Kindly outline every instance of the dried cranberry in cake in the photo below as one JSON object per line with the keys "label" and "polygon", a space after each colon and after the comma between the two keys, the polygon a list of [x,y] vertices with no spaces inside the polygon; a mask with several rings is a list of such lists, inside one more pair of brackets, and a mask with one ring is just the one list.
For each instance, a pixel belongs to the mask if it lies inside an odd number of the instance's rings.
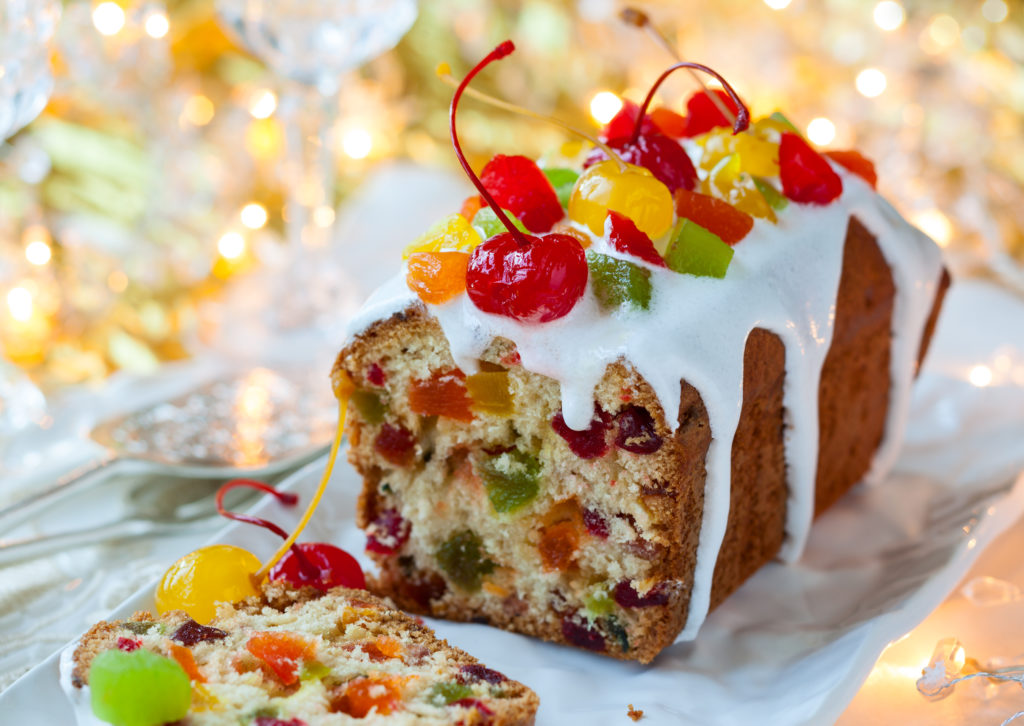
{"label": "dried cranberry in cake", "polygon": [[586,625],[578,623],[569,617],[563,617],[561,624],[562,636],[569,642],[579,647],[596,652],[604,652],[606,648],[605,639],[600,632]]}
{"label": "dried cranberry in cake", "polygon": [[491,684],[498,684],[508,680],[505,675],[495,670],[489,668],[479,663],[464,665],[460,667],[460,674],[458,678],[459,682],[469,682],[484,681]]}
{"label": "dried cranberry in cake", "polygon": [[469,262],[466,279],[467,292],[475,306],[485,312],[509,317],[522,322],[539,323],[551,321],[567,315],[582,297],[586,287],[588,272],[584,251],[576,237],[554,233],[540,237],[528,236],[524,245],[512,233],[504,233],[491,238],[474,249]]}
{"label": "dried cranberry in cake", "polygon": [[629,581],[622,581],[617,584],[613,591],[613,597],[620,606],[626,608],[643,608],[664,605],[669,602],[669,594],[664,583],[659,583],[641,597]]}
{"label": "dried cranberry in cake", "polygon": [[[687,109],[686,122],[682,135],[686,137],[693,137],[721,126],[729,127],[734,122],[724,114],[705,91],[697,91],[689,98],[686,105]],[[730,96],[723,90],[717,89],[712,91],[726,108],[735,116],[740,109]]]}
{"label": "dried cranberry in cake", "polygon": [[601,539],[606,539],[609,535],[609,526],[607,520],[599,513],[596,510],[585,508],[582,515],[584,524],[588,532],[592,535]]}
{"label": "dried cranberry in cake", "polygon": [[275,717],[259,716],[253,722],[253,726],[307,726],[307,723],[297,718],[293,718],[286,721]]}
{"label": "dried cranberry in cake", "polygon": [[401,516],[396,509],[390,508],[380,512],[367,528],[367,538],[366,551],[388,555],[395,554],[405,543],[409,537],[411,529],[410,523]]}
{"label": "dried cranberry in cake", "polygon": [[389,462],[397,466],[405,467],[410,465],[415,457],[415,448],[416,440],[414,434],[400,424],[383,423],[374,441],[374,450]]}
{"label": "dried cranberry in cake", "polygon": [[190,647],[198,643],[207,641],[224,639],[227,635],[227,632],[218,628],[202,625],[191,619],[189,619],[183,624],[171,635],[171,639],[183,645]]}
{"label": "dried cranberry in cake", "polygon": [[840,196],[843,189],[841,180],[824,157],[816,151],[798,134],[783,133],[779,150],[780,175],[784,194],[787,198],[800,203],[826,205]]}
{"label": "dried cranberry in cake", "polygon": [[479,699],[471,698],[463,698],[451,703],[450,705],[470,709],[474,709],[485,717],[492,715],[494,713],[484,702]]}
{"label": "dried cranberry in cake", "polygon": [[753,217],[724,201],[708,195],[684,190],[679,190],[674,194],[676,213],[681,217],[689,220],[712,232],[728,245],[734,245],[743,239],[753,228]]}
{"label": "dried cranberry in cake", "polygon": [[441,416],[465,422],[473,421],[474,416],[470,408],[472,402],[466,390],[465,375],[461,370],[456,369],[448,371],[435,371],[429,379],[416,379],[411,382],[408,395],[409,405],[413,412],[426,416]]}
{"label": "dried cranberry in cake", "polygon": [[608,435],[610,415],[595,405],[595,412],[589,427],[581,432],[569,427],[564,420],[561,410],[552,418],[552,427],[566,442],[573,453],[580,458],[585,459],[599,458],[605,454],[609,448]]}
{"label": "dried cranberry in cake", "polygon": [[381,366],[376,362],[371,364],[367,370],[366,377],[367,381],[371,384],[378,387],[383,387],[387,379],[386,374]]}
{"label": "dried cranberry in cake", "polygon": [[125,637],[119,637],[116,644],[118,649],[125,652],[131,652],[137,649],[142,645],[142,641]]}
{"label": "dried cranberry in cake", "polygon": [[824,155],[865,180],[875,189],[878,181],[874,163],[855,150],[834,150],[824,152]]}
{"label": "dried cranberry in cake", "polygon": [[364,573],[355,558],[340,548],[324,543],[297,543],[272,567],[268,574],[270,580],[282,580],[295,587],[312,586],[322,591],[341,586],[354,589],[365,589],[366,585]]}
{"label": "dried cranberry in cake", "polygon": [[655,452],[662,446],[663,440],[656,432],[655,423],[650,413],[644,408],[637,406],[628,406],[615,415],[617,430],[615,441],[616,446],[631,453],[644,454],[650,454]]}
{"label": "dried cranberry in cake", "polygon": [[524,156],[508,156],[499,154],[490,160],[481,172],[480,178],[484,186],[501,208],[510,210],[532,233],[546,232],[565,215],[553,186],[534,161]]}
{"label": "dried cranberry in cake", "polygon": [[631,219],[613,210],[609,210],[605,226],[605,233],[612,248],[620,252],[637,257],[646,262],[659,267],[666,267],[665,262],[654,246],[649,237],[636,227]]}
{"label": "dried cranberry in cake", "polygon": [[[651,132],[640,135],[635,142],[628,136],[610,139],[607,144],[615,150],[624,161],[647,169],[672,192],[678,189],[694,189],[698,179],[696,170],[688,154],[676,141],[660,133]],[[609,157],[603,151],[596,147],[588,156],[584,165],[584,169]]]}

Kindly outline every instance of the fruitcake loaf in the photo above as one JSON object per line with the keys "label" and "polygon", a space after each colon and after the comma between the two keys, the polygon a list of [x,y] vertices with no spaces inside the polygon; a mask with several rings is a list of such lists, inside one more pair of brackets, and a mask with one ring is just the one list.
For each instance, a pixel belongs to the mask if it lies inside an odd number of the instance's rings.
{"label": "fruitcake loaf", "polygon": [[62,684],[75,704],[80,724],[109,723],[133,726],[171,722],[186,725],[314,726],[320,724],[532,724],[539,700],[532,691],[435,637],[428,628],[365,591],[337,588],[325,593],[311,587],[299,590],[272,582],[256,597],[221,606],[213,622],[201,626],[180,610],[156,616],[142,611],[125,621],[99,622],[61,656]]}
{"label": "fruitcake loaf", "polygon": [[875,191],[874,165],[855,152],[820,154],[779,114],[754,121],[725,79],[715,105],[696,93],[684,123],[664,123],[668,110],[646,114],[656,83],[642,107],[624,108],[588,157],[540,165],[525,157],[496,155],[477,177],[461,154],[454,117],[462,92],[481,67],[511,51],[501,45],[460,83],[452,103],[452,139],[461,162],[480,194],[407,248],[402,272],[375,294],[353,322],[332,374],[337,395],[348,402],[349,459],[364,479],[357,518],[380,572],[369,585],[411,611],[480,622],[613,656],[647,662],[678,638],[693,638],[709,612],[771,558],[798,559],[813,519],[862,478],[880,478],[892,464],[906,417],[909,392],[948,283],[937,245],[906,222]]}

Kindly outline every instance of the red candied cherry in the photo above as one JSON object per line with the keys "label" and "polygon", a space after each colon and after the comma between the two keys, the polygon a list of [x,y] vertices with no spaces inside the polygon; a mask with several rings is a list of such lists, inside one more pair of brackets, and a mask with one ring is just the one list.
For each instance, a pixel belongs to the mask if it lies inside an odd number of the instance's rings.
{"label": "red candied cherry", "polygon": [[669,594],[663,583],[658,583],[643,596],[639,595],[629,581],[620,581],[613,590],[613,597],[620,606],[626,608],[643,608],[664,605],[669,603]]}
{"label": "red candied cherry", "polygon": [[[630,136],[640,116],[640,106],[630,99],[622,99],[623,105],[603,129],[600,136],[607,140]],[[653,120],[645,116],[643,120],[643,133],[656,131]]]}
{"label": "red candied cherry", "polygon": [[512,212],[528,230],[535,233],[546,232],[564,216],[564,212],[553,187],[547,177],[532,159],[520,155],[508,156],[499,154],[492,158],[481,171],[480,178],[485,187],[501,207]]}
{"label": "red candied cherry", "polygon": [[708,93],[714,93],[721,105],[725,107],[731,114],[738,115],[743,103],[736,103],[739,97],[734,97],[720,89],[711,91],[698,91],[689,98],[686,105],[687,109],[686,121],[682,136],[690,138],[705,133],[717,127],[729,127],[732,122]]}
{"label": "red candied cherry", "polygon": [[655,266],[666,267],[666,263],[656,249],[648,236],[638,229],[633,221],[624,215],[610,209],[605,224],[606,235],[612,248],[620,252],[637,257]]}
{"label": "red candied cherry", "polygon": [[566,442],[573,453],[581,459],[589,459],[598,458],[604,455],[609,447],[607,436],[611,416],[595,405],[595,411],[589,427],[581,431],[574,430],[567,425],[560,410],[552,419],[552,427]]}
{"label": "red candied cherry", "polygon": [[268,574],[270,581],[282,580],[297,588],[308,584],[324,592],[338,586],[355,589],[366,589],[366,582],[364,574],[360,566],[353,556],[338,547],[324,543],[297,543],[272,567]]}
{"label": "red candied cherry", "polygon": [[842,194],[842,181],[825,158],[815,150],[798,134],[788,132],[782,134],[779,150],[780,175],[784,194],[788,198],[799,203],[827,205]]}
{"label": "red candied cherry", "polygon": [[[616,151],[624,161],[647,169],[672,192],[681,189],[692,190],[696,185],[698,179],[696,170],[689,156],[679,143],[665,135],[654,131],[642,133],[634,142],[629,135],[608,139],[607,144]],[[584,164],[584,169],[608,158],[607,154],[599,147],[592,150]]]}
{"label": "red candied cherry", "polygon": [[[487,65],[510,54],[515,49],[511,41],[506,41],[494,49],[469,72],[456,89],[450,109],[450,133],[457,156],[466,173],[508,232],[496,235],[474,249],[468,265],[466,277],[467,292],[471,301],[482,311],[532,323],[546,322],[566,316],[583,296],[586,286],[588,271],[584,251],[578,240],[569,235],[551,233],[540,236],[523,233],[515,227],[466,160],[457,136],[456,119],[458,104],[469,82]],[[552,188],[552,192],[561,217],[561,208]]]}
{"label": "red candied cherry", "polygon": [[615,422],[618,430],[615,441],[616,446],[631,453],[644,454],[650,454],[656,452],[663,445],[663,440],[656,432],[655,424],[652,416],[646,409],[638,406],[628,406],[615,415]]}
{"label": "red candied cherry", "polygon": [[381,427],[374,441],[374,450],[393,465],[405,467],[411,464],[415,456],[415,446],[416,440],[412,432],[400,424],[393,424],[385,422]]}
{"label": "red candied cherry", "polygon": [[588,532],[592,535],[601,539],[607,539],[609,535],[609,526],[607,521],[598,511],[584,507],[582,515],[584,524]]}
{"label": "red candied cherry", "polygon": [[597,652],[602,652],[606,650],[605,638],[597,630],[576,622],[569,617],[564,617],[561,623],[561,629],[563,636],[568,642],[585,649]]}
{"label": "red candied cherry", "polygon": [[673,138],[679,138],[685,136],[686,125],[686,121],[685,117],[665,107],[660,107],[651,111],[650,117],[657,130],[666,135]]}
{"label": "red candied cherry", "polygon": [[390,508],[380,512],[367,529],[367,538],[366,551],[375,553],[389,555],[395,554],[405,543],[409,539],[411,527],[410,523],[401,516],[396,509]]}

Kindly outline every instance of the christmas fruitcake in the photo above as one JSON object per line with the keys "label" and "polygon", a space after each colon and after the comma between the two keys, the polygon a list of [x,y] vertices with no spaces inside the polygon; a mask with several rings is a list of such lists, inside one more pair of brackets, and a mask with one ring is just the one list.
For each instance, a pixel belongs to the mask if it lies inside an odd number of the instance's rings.
{"label": "christmas fruitcake", "polygon": [[909,391],[948,283],[937,246],[876,194],[873,165],[856,152],[819,153],[780,113],[752,122],[732,87],[695,93],[684,116],[648,107],[659,82],[679,67],[710,69],[680,62],[660,76],[641,108],[628,103],[589,152],[537,162],[522,156],[495,156],[476,178],[462,154],[455,125],[457,105],[475,73],[513,49],[506,42],[461,80],[451,104],[453,146],[480,193],[407,248],[401,273],[372,296],[355,320],[332,373],[336,392],[348,405],[349,460],[365,479],[357,517],[379,571],[369,586],[416,613],[480,622],[617,657],[648,662],[675,640],[693,638],[709,612],[768,560],[799,558],[813,519],[859,480],[882,477],[893,461],[907,413]]}
{"label": "christmas fruitcake", "polygon": [[435,637],[428,628],[364,591],[337,587],[325,593],[313,587],[297,590],[278,582],[265,585],[260,594],[235,604],[222,604],[217,615],[204,626],[179,609],[157,616],[141,611],[127,621],[100,622],[61,655],[61,682],[75,706],[79,725],[109,723],[119,726],[146,726],[167,723],[195,726],[312,726],[334,724],[532,724],[539,700],[532,691]]}

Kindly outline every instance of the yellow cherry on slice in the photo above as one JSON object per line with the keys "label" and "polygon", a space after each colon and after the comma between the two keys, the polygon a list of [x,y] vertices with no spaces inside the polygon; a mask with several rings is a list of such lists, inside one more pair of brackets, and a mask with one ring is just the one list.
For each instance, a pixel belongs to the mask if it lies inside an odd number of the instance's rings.
{"label": "yellow cherry on slice", "polygon": [[446,217],[434,225],[423,235],[407,246],[403,252],[403,259],[407,259],[412,255],[418,253],[448,251],[470,252],[483,241],[480,235],[461,214],[454,214]]}
{"label": "yellow cherry on slice", "polygon": [[622,169],[615,160],[606,160],[593,165],[581,174],[572,192],[567,213],[573,221],[587,226],[595,235],[603,236],[606,216],[609,210],[619,212],[632,220],[637,227],[652,239],[658,238],[668,230],[673,221],[674,206],[672,196],[667,186],[654,177],[647,169],[631,164],[624,164]]}
{"label": "yellow cherry on slice", "polygon": [[222,602],[233,602],[258,594],[253,576],[261,569],[261,563],[251,552],[235,546],[219,544],[201,548],[182,557],[167,570],[157,587],[155,598],[158,612],[162,614],[172,610],[183,610],[199,624],[207,624],[216,615],[216,604]]}

